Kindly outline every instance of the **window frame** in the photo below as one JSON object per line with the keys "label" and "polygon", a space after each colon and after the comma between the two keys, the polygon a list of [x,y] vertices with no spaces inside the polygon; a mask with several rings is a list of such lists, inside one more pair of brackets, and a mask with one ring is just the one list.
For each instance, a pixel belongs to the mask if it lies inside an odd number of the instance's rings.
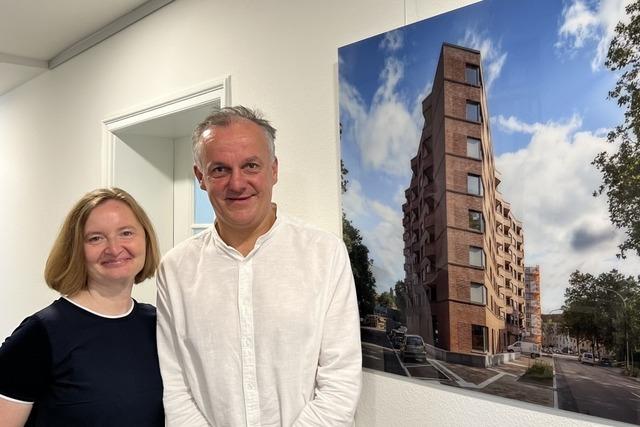
{"label": "window frame", "polygon": [[[484,216],[482,212],[471,209],[468,210],[468,215],[469,221],[468,228],[471,230],[477,231],[483,233],[484,233],[485,229]],[[472,217],[471,219],[472,214],[479,214],[479,228],[476,228],[472,226]]]}
{"label": "window frame", "polygon": [[[483,196],[483,186],[482,179],[481,175],[479,175],[468,173],[467,176],[467,193],[472,195],[479,196]],[[470,191],[470,181],[469,183],[470,178],[477,178],[478,183],[477,188],[477,192],[473,191]]]}
{"label": "window frame", "polygon": [[[484,284],[475,282],[470,282],[470,301],[473,303],[481,304],[486,306],[487,304],[487,290]],[[476,300],[473,298],[473,294],[472,290],[475,288],[476,289],[481,288],[482,293],[481,300],[481,301]]]}
{"label": "window frame", "polygon": [[[468,84],[475,86],[480,86],[480,67],[477,65],[469,63],[465,64],[465,82]],[[474,80],[473,82],[469,80],[469,76],[470,76],[469,72],[473,73]]]}
{"label": "window frame", "polygon": [[[465,115],[465,119],[468,121],[476,123],[482,123],[482,116],[481,105],[479,102],[468,100],[466,100]],[[469,115],[470,110],[468,108],[472,106],[475,107],[476,115],[475,113],[475,118],[470,118]]]}
{"label": "window frame", "polygon": [[[478,160],[482,160],[483,153],[482,146],[482,140],[478,138],[467,136],[466,141],[466,156],[470,158]],[[477,142],[477,156],[475,155],[470,154],[470,141]]]}
{"label": "window frame", "polygon": [[[487,326],[474,324],[471,324],[471,345],[473,351],[486,352],[488,351],[488,330]],[[482,348],[476,346],[476,340],[473,338],[481,336],[482,340]],[[479,334],[476,333],[476,329],[480,329],[482,332]]]}
{"label": "window frame", "polygon": [[[470,245],[469,248],[469,257],[468,262],[470,266],[484,269],[485,267],[485,256],[484,249],[481,247]],[[479,250],[480,256],[480,264],[474,264],[472,261],[472,251],[476,252],[478,252],[474,250]]]}

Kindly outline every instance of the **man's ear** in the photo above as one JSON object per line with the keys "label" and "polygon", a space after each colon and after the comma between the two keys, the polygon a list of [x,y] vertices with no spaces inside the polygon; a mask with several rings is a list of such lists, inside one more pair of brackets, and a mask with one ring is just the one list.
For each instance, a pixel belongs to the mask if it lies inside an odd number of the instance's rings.
{"label": "man's ear", "polygon": [[193,165],[194,174],[199,183],[199,185],[202,190],[206,190],[206,188],[204,185],[204,176],[202,172],[201,172],[196,164]]}
{"label": "man's ear", "polygon": [[272,174],[273,184],[276,184],[278,179],[278,160],[279,159],[275,158],[274,159],[271,166],[272,168]]}

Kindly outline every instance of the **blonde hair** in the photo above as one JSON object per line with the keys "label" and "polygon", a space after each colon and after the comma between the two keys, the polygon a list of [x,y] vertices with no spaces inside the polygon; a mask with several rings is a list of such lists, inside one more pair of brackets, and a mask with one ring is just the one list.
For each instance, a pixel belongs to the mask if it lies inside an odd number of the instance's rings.
{"label": "blonde hair", "polygon": [[156,235],[150,220],[142,208],[128,192],[114,187],[97,189],[86,194],[77,202],[68,214],[63,224],[50,252],[45,266],[44,277],[48,286],[64,295],[72,295],[86,288],[88,281],[88,274],[85,261],[84,248],[84,227],[91,212],[99,205],[108,200],[115,200],[126,204],[131,210],[145,231],[146,256],[143,268],[135,277],[135,284],[153,276],[159,262],[160,254]]}

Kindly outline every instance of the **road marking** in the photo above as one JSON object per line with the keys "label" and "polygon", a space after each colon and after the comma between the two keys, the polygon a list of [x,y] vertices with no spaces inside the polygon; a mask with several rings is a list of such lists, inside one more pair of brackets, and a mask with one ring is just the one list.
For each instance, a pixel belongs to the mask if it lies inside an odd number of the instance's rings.
{"label": "road marking", "polygon": [[631,394],[632,394],[640,399],[640,395],[639,395],[635,393],[631,392]]}
{"label": "road marking", "polygon": [[454,379],[459,385],[466,384],[471,384],[473,383],[468,383],[456,374],[444,366],[439,362],[437,360],[428,358],[427,361],[438,370],[442,373],[450,380]]}
{"label": "road marking", "polygon": [[393,352],[396,357],[398,361],[398,362],[403,369],[407,377],[412,377],[406,366],[404,364],[400,358],[399,353],[399,351],[395,351],[391,342],[389,339],[389,337],[385,335],[385,337],[389,343],[390,344],[391,344]]}
{"label": "road marking", "polygon": [[488,379],[477,385],[477,388],[481,389],[496,381],[505,375],[507,375],[505,373],[501,373],[497,375]]}
{"label": "road marking", "polygon": [[526,364],[517,363],[510,361],[508,362],[505,363],[505,364],[518,366],[519,367],[527,367],[528,369],[528,365]]}
{"label": "road marking", "polygon": [[514,374],[497,369],[493,368],[488,368],[486,369],[499,374],[507,375],[518,379],[519,375]]}

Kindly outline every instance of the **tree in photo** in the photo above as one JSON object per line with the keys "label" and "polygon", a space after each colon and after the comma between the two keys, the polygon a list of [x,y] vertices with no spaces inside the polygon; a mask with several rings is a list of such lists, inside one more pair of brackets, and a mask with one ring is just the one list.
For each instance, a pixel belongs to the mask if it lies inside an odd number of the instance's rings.
{"label": "tree in photo", "polygon": [[376,302],[375,283],[375,278],[372,272],[372,262],[369,257],[369,250],[363,242],[359,230],[353,226],[343,213],[343,237],[349,256],[355,283],[359,309],[361,316],[373,313]]}
{"label": "tree in photo", "polygon": [[615,269],[607,273],[602,273],[596,277],[592,274],[576,271],[571,274],[568,287],[565,292],[565,303],[563,307],[563,323],[573,337],[577,338],[579,349],[582,343],[588,343],[591,350],[597,353],[615,353],[622,361],[630,358],[629,350],[634,348],[640,338],[638,331],[640,327],[638,315],[634,310],[640,302],[640,286],[637,280],[632,276],[624,276]]}
{"label": "tree in photo", "polygon": [[[372,270],[373,261],[369,257],[369,251],[363,240],[359,230],[354,226],[343,211],[342,215],[343,239],[347,249],[355,282],[359,311],[361,316],[374,313],[376,301],[376,282]],[[341,187],[343,195],[347,190],[347,186],[348,182],[346,178],[348,171],[341,159]]]}
{"label": "tree in photo", "polygon": [[629,22],[620,22],[616,27],[616,33],[610,44],[605,64],[610,70],[621,73],[613,90],[609,91],[609,97],[617,101],[618,105],[624,109],[624,121],[608,134],[608,142],[618,145],[617,151],[612,154],[601,152],[592,162],[602,173],[604,180],[594,195],[606,194],[608,201],[608,208],[611,221],[617,228],[624,229],[627,235],[625,241],[619,245],[620,252],[618,256],[625,258],[628,251],[640,254],[640,47],[640,0],[637,0],[625,7]]}
{"label": "tree in photo", "polygon": [[377,301],[380,306],[389,307],[387,308],[396,309],[397,307],[396,302],[396,298],[394,294],[392,289],[389,290],[391,291],[387,291],[383,292],[377,296]]}
{"label": "tree in photo", "polygon": [[396,297],[395,299],[397,308],[400,314],[400,322],[406,326],[407,301],[407,290],[404,281],[398,280],[396,283],[394,288]]}

